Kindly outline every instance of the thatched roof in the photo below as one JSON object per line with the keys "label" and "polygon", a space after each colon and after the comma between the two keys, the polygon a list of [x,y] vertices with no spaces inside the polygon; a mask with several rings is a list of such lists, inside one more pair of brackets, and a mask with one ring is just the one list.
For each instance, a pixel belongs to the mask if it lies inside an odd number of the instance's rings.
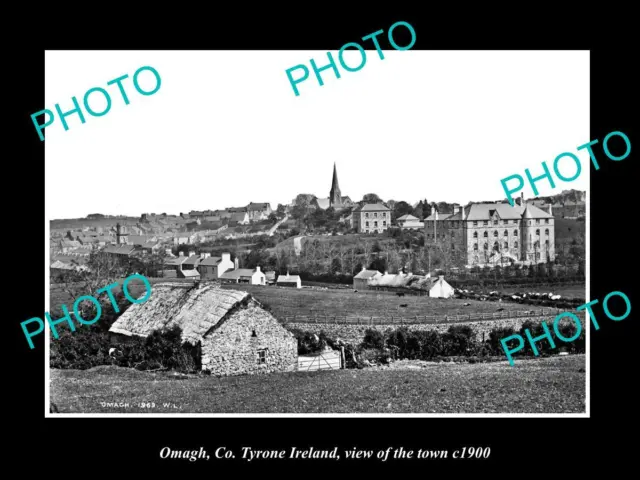
{"label": "thatched roof", "polygon": [[182,330],[182,340],[194,344],[201,340],[207,332],[217,325],[223,317],[241,304],[247,303],[254,300],[247,292],[223,289],[216,285],[210,284],[191,285],[182,283],[159,283],[154,285],[149,300],[140,304],[134,304],[126,310],[110,328],[110,332],[126,335],[148,336],[155,330],[170,328],[177,324]]}

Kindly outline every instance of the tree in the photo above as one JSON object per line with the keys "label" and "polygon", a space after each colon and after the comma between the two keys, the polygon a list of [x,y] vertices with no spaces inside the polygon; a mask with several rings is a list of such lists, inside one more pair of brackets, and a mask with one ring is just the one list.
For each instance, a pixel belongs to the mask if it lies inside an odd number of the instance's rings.
{"label": "tree", "polygon": [[[97,296],[96,291],[112,284],[131,273],[129,263],[102,252],[90,253],[89,261],[84,265],[88,270],[72,270],[65,272],[58,277],[59,282],[59,287],[70,296],[73,304],[79,297],[87,295]],[[75,261],[71,263],[75,266],[80,266]],[[60,308],[56,304],[55,308]]]}
{"label": "tree", "polygon": [[382,201],[379,196],[373,193],[368,193],[363,196],[362,201],[363,202],[368,204],[369,203],[381,203]]}
{"label": "tree", "polygon": [[267,220],[273,224],[277,223],[279,219],[277,215],[277,214],[272,212],[269,216]]}
{"label": "tree", "polygon": [[284,218],[284,217],[286,213],[286,207],[282,204],[278,204],[276,211],[276,216],[277,214],[278,219]]}
{"label": "tree", "polygon": [[407,214],[409,214],[413,211],[413,207],[411,205],[404,201],[398,201],[400,202],[396,202],[394,207],[393,214],[393,218],[395,219]]}

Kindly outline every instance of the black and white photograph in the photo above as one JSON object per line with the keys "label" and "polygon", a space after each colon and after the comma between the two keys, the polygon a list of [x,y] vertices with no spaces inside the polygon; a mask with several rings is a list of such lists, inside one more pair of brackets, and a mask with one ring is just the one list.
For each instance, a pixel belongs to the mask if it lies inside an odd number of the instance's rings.
{"label": "black and white photograph", "polygon": [[[510,416],[589,416],[589,323],[583,307],[589,300],[590,176],[595,175],[587,144],[594,139],[590,130],[589,50],[419,50],[395,48],[382,24],[381,51],[359,39],[365,50],[173,51],[46,50],[45,54],[45,114],[35,121],[34,136],[45,133],[47,320],[23,326],[26,340],[45,336],[46,417],[315,416],[387,417]],[[406,26],[395,28],[396,43],[405,48],[412,38]],[[612,155],[624,153],[623,138],[609,139]],[[624,306],[611,299],[611,310],[618,314]],[[354,31],[355,40],[374,32]]]}

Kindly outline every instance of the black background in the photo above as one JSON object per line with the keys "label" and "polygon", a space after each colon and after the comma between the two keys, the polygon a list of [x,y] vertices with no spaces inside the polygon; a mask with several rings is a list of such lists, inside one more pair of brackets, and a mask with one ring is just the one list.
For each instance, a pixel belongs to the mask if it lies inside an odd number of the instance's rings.
{"label": "black background", "polygon": [[[444,473],[515,477],[527,472],[538,476],[586,470],[594,464],[618,471],[630,462],[636,432],[625,429],[636,417],[634,391],[638,378],[632,361],[637,340],[636,309],[622,322],[609,321],[598,307],[601,330],[591,330],[590,382],[591,418],[156,418],[44,419],[44,336],[35,340],[36,348],[30,351],[19,322],[44,314],[43,256],[48,244],[40,229],[44,227],[44,142],[40,142],[29,115],[51,105],[44,105],[44,49],[115,49],[210,50],[311,49],[335,52],[344,44],[384,28],[381,45],[387,50],[386,31],[397,20],[411,23],[418,38],[412,50],[591,50],[591,136],[583,140],[600,139],[594,149],[602,167],[597,172],[591,167],[590,298],[602,300],[612,290],[624,291],[635,305],[630,272],[637,264],[637,203],[632,200],[637,174],[637,136],[630,120],[638,115],[630,100],[639,79],[632,71],[639,59],[632,49],[631,13],[610,3],[593,11],[563,10],[541,6],[490,10],[485,4],[471,10],[459,3],[449,12],[439,5],[411,12],[364,4],[350,11],[325,5],[296,4],[280,12],[271,7],[261,12],[245,4],[243,15],[231,14],[213,4],[190,4],[184,13],[173,11],[163,16],[164,6],[150,5],[134,14],[129,5],[102,6],[94,13],[84,5],[80,11],[38,13],[47,20],[23,26],[30,45],[6,54],[8,88],[4,100],[16,103],[16,110],[6,117],[18,146],[5,153],[5,250],[6,270],[5,304],[12,310],[5,320],[5,371],[15,378],[4,382],[3,396],[11,404],[5,411],[3,434],[10,446],[4,461],[27,470],[39,467],[73,477],[98,473],[121,476],[133,471],[188,474],[201,469],[213,479],[224,471],[266,473],[272,469],[286,477],[302,477],[339,469],[372,470],[377,477],[413,468],[412,477]],[[341,449],[378,449],[402,446],[406,449],[453,449],[468,446],[492,447],[489,460],[345,460],[271,460],[247,462],[239,460],[188,461],[159,459],[159,450],[165,446],[177,449],[198,449],[201,445],[211,453],[220,445],[239,452],[241,445],[256,449],[331,448],[337,445]],[[632,154],[621,162],[608,161],[602,150],[602,138],[615,129],[628,134],[632,144]],[[87,181],[99,181],[100,166],[87,159]],[[480,152],[472,161],[491,162],[491,152]],[[380,118],[380,130],[387,124],[403,118]],[[559,76],[577,76],[570,70],[555,72]],[[73,185],[54,185],[53,190],[73,189]],[[396,42],[406,46],[399,28]],[[556,192],[572,186],[559,182]],[[319,141],[332,141],[319,133]]]}

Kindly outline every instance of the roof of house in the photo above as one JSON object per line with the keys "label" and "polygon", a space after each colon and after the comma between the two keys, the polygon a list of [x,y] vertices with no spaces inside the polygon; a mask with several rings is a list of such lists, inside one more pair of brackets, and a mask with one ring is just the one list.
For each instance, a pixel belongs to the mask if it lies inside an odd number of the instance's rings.
{"label": "roof of house", "polygon": [[397,218],[397,221],[418,221],[420,220],[416,217],[410,214],[407,214]]}
{"label": "roof of house", "polygon": [[359,208],[358,210],[363,211],[390,211],[390,209],[384,205],[380,203],[375,203],[377,204],[366,204]]}
{"label": "roof of house", "polygon": [[247,292],[224,289],[214,285],[204,284],[197,286],[175,283],[158,283],[153,286],[153,293],[146,302],[132,305],[126,310],[110,328],[110,332],[126,335],[148,336],[153,331],[178,325],[182,330],[182,340],[194,345],[236,309],[254,299]]}
{"label": "roof of house", "polygon": [[174,266],[178,266],[183,264],[189,257],[182,255],[184,256],[180,256],[172,258],[166,259],[164,263],[165,265]]}
{"label": "roof of house", "polygon": [[198,265],[201,259],[202,258],[198,255],[191,255],[193,256],[189,256],[186,261],[183,262],[183,265]]}
{"label": "roof of house", "polygon": [[221,257],[208,257],[200,262],[200,265],[209,266],[213,266],[217,265],[222,261]]}
{"label": "roof of house", "polygon": [[154,237],[153,235],[129,235],[127,239],[128,242],[133,245],[142,245],[146,243],[151,241]]}
{"label": "roof of house", "polygon": [[222,279],[237,279],[243,277],[250,277],[257,271],[254,269],[235,269],[237,270],[232,270],[224,272],[220,277]]}
{"label": "roof of house", "polygon": [[254,203],[252,202],[246,207],[248,211],[259,211],[266,210],[270,207],[269,203]]}
{"label": "roof of house", "polygon": [[[489,220],[495,212],[503,220],[527,218],[554,218],[549,213],[531,204],[525,204],[525,207],[516,204],[512,206],[506,203],[477,203],[462,208],[455,214],[438,214],[438,220],[461,220],[463,210],[465,213],[465,220],[475,221],[482,220]],[[426,220],[435,220],[434,215],[430,215]]]}
{"label": "roof of house", "polygon": [[235,221],[239,222],[241,221],[245,221],[247,216],[247,212],[236,212],[238,213],[233,213],[231,217],[231,221]]}
{"label": "roof of house", "polygon": [[366,279],[374,277],[381,274],[379,271],[375,270],[363,270],[357,274],[354,278],[362,279]]}
{"label": "roof of house", "polygon": [[104,253],[123,254],[131,254],[135,249],[135,247],[131,245],[118,245],[116,246],[107,246],[103,251]]}
{"label": "roof of house", "polygon": [[184,270],[182,271],[182,275],[187,278],[192,277],[199,277],[200,275],[200,274],[197,270],[193,269],[194,270]]}
{"label": "roof of house", "polygon": [[301,281],[300,276],[296,275],[292,275],[286,274],[288,275],[279,275],[277,281],[277,283],[292,283],[296,282]]}

